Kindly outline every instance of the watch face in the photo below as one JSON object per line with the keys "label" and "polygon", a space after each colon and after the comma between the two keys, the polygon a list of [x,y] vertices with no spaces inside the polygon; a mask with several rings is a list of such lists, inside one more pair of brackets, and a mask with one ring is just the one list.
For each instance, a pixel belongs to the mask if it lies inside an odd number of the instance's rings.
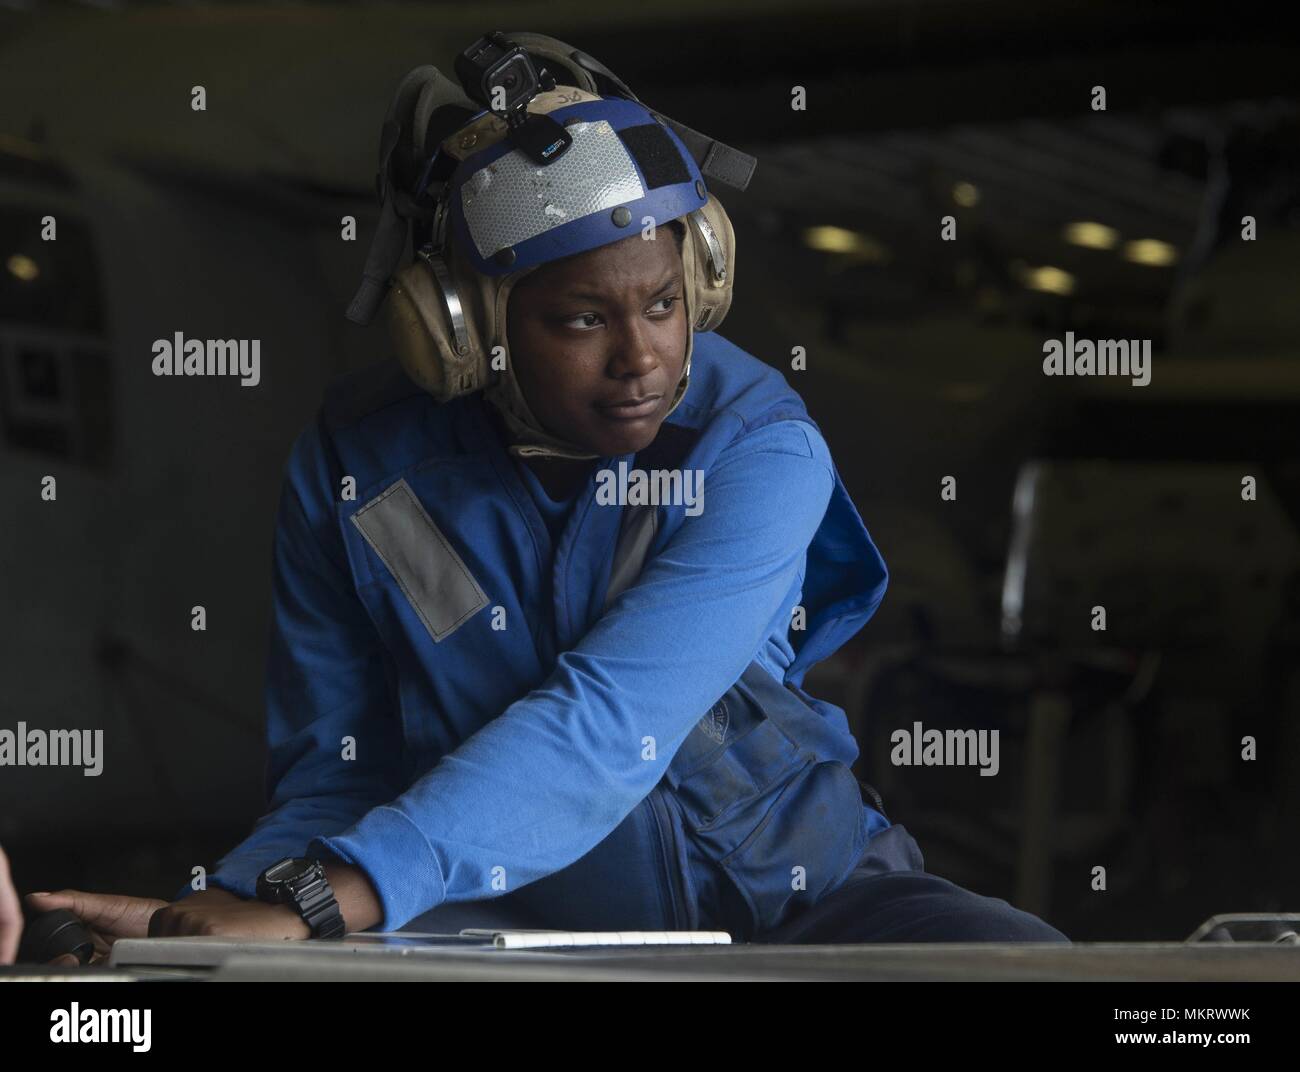
{"label": "watch face", "polygon": [[274,865],[266,871],[265,875],[267,882],[277,884],[286,883],[309,872],[312,867],[312,862],[305,859],[291,858],[282,861]]}

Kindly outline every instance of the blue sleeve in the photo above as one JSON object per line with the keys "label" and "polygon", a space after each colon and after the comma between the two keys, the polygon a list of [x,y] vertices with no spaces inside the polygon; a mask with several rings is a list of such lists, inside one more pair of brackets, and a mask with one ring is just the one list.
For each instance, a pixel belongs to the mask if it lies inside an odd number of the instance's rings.
{"label": "blue sleeve", "polygon": [[[388,686],[381,641],[354,589],[332,509],[337,497],[318,425],[313,422],[296,441],[287,464],[274,530],[272,615],[265,690],[265,710],[269,752],[266,778],[269,806],[249,837],[219,861],[207,884],[247,898],[255,896],[256,878],[263,869],[285,856],[303,856],[311,837],[345,830],[376,805],[392,800],[406,785],[401,779],[402,736]],[[345,752],[345,736],[354,739],[355,756]],[[187,883],[177,898],[194,892]]]}
{"label": "blue sleeve", "polygon": [[[487,898],[527,884],[570,865],[602,841],[659,782],[676,751],[705,711],[735,683],[756,655],[803,572],[807,548],[825,513],[834,487],[829,451],[813,425],[786,419],[738,438],[704,476],[703,510],[685,518],[666,545],[575,647],[559,656],[553,675],[461,744],[391,803],[375,808],[342,835],[316,839],[313,850],[329,852],[365,871],[382,899],[384,930],[396,929],[439,903]],[[655,739],[655,758],[645,759],[645,738]]]}

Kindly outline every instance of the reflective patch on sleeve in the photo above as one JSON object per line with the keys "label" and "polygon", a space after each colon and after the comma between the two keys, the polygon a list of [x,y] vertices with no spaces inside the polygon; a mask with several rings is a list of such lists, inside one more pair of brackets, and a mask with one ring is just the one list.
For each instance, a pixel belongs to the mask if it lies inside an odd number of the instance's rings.
{"label": "reflective patch on sleeve", "polygon": [[489,602],[488,598],[455,550],[431,518],[403,478],[359,509],[351,519],[393,576],[436,643],[444,639]]}

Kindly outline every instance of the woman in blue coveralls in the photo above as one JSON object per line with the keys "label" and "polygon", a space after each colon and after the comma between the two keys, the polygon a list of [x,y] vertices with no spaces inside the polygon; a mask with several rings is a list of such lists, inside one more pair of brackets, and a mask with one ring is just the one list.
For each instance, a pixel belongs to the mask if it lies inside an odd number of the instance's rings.
{"label": "woman in blue coveralls", "polygon": [[[669,123],[577,69],[571,82],[535,96],[527,110],[563,123],[573,144],[545,169],[528,160],[493,114],[464,118],[416,153],[442,160],[441,203],[421,258],[394,276],[389,306],[399,358],[338,382],[290,454],[276,530],[274,619],[267,686],[270,811],[196,892],[186,886],[171,903],[63,892],[44,907],[73,904],[102,932],[306,937],[323,933],[304,908],[260,899],[258,879],[284,859],[316,861],[349,931],[507,926],[594,930],[716,929],[761,942],[1068,941],[1041,919],[927,873],[917,844],[848,768],[859,754],[843,712],[801,689],[804,673],[860,629],[884,596],[886,569],[843,486],[820,432],[782,375],[713,332],[730,305],[736,239],[692,152]],[[106,923],[127,901],[130,924]]]}

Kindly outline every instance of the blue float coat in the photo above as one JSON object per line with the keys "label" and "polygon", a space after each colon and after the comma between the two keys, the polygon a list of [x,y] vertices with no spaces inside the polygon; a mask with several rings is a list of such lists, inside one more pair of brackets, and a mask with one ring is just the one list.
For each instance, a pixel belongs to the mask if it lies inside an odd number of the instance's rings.
{"label": "blue float coat", "polygon": [[[597,467],[702,470],[703,512],[691,517],[683,503],[654,506],[656,526],[639,577],[604,609],[624,507],[598,504],[595,473],[573,499],[555,504],[507,452],[480,393],[439,404],[389,362],[332,384],[316,421],[300,434],[287,461],[274,536],[272,626],[266,689],[269,809],[248,838],[220,861],[208,884],[250,898],[260,871],[285,855],[315,855],[356,865],[368,875],[383,904],[382,930],[395,929],[442,902],[479,900],[527,888],[540,904],[563,905],[575,925],[653,928],[700,925],[699,900],[725,875],[749,907],[749,928],[776,925],[798,904],[814,901],[841,882],[886,818],[863,801],[848,767],[859,753],[843,712],[800,688],[807,669],[856,634],[884,597],[887,570],[840,478],[821,433],[783,375],[714,333],[696,333],[689,390],[645,452],[597,462]],[[804,606],[806,629],[789,628],[796,603]],[[345,476],[355,479],[355,497],[340,496]]]}

